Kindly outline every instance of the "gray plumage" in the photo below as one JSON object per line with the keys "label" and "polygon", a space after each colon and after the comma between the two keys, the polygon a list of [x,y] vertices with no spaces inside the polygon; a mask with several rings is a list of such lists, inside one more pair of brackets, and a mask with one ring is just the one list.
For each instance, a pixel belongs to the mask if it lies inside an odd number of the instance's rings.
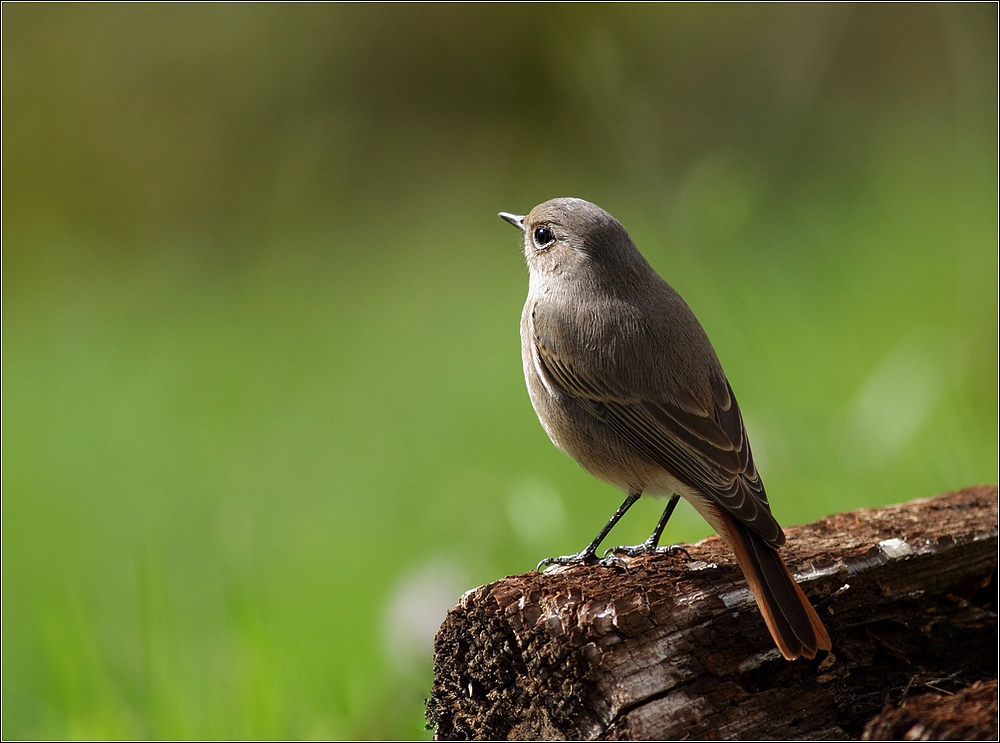
{"label": "gray plumage", "polygon": [[[581,199],[559,198],[538,205],[525,217],[502,213],[502,217],[523,230],[530,278],[528,297],[521,318],[522,360],[531,403],[551,440],[595,476],[636,497],[643,493],[680,495],[688,499],[733,548],[785,657],[814,657],[817,647],[830,647],[824,628],[775,551],[784,543],[784,534],[771,512],[753,457],[737,402],[710,341],[687,304],[649,265],[620,223],[603,209]],[[587,562],[598,542],[632,502],[627,502],[594,544],[577,556],[549,560],[559,562]]]}

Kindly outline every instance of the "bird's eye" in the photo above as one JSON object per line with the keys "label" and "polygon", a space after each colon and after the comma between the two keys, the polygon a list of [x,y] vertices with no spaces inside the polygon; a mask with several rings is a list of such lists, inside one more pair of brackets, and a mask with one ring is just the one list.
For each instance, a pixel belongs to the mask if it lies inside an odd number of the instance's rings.
{"label": "bird's eye", "polygon": [[555,239],[551,230],[546,227],[540,227],[534,230],[533,237],[537,248],[542,249],[548,247]]}

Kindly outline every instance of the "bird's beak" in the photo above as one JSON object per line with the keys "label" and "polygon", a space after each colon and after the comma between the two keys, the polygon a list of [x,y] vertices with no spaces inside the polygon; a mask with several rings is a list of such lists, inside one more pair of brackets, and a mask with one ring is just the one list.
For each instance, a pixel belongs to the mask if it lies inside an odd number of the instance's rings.
{"label": "bird's beak", "polygon": [[524,222],[525,216],[513,214],[512,213],[500,212],[499,216],[503,219],[524,232],[525,228]]}

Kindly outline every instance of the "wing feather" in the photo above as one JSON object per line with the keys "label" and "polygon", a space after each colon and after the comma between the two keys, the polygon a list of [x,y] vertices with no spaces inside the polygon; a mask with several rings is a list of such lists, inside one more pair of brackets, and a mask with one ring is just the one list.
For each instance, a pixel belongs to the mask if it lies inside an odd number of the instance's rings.
{"label": "wing feather", "polygon": [[711,379],[714,407],[710,412],[691,397],[674,403],[665,395],[655,400],[642,399],[608,387],[592,377],[581,373],[551,348],[536,334],[534,339],[538,359],[549,380],[558,390],[624,439],[647,458],[665,469],[678,480],[709,497],[725,511],[776,547],[784,543],[783,532],[771,514],[764,489],[755,467],[738,405],[725,377]]}

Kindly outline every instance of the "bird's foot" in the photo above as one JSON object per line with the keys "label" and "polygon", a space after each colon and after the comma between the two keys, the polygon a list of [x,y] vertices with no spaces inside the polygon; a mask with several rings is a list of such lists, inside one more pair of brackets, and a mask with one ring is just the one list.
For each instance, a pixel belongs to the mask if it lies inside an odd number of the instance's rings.
{"label": "bird's foot", "polygon": [[590,549],[586,549],[576,554],[564,556],[545,558],[539,562],[536,569],[540,572],[544,571],[546,567],[553,565],[593,565],[598,564],[604,567],[616,567],[621,568],[627,572],[627,567],[624,561],[616,555],[607,555],[603,558],[598,558],[594,550]]}
{"label": "bird's foot", "polygon": [[683,547],[679,545],[658,546],[653,542],[649,540],[641,544],[632,546],[620,546],[608,549],[605,553],[605,559],[609,559],[608,555],[618,556],[623,555],[629,557],[634,557],[644,555],[649,555],[660,554],[672,556],[682,552],[688,560],[692,560],[689,552]]}

